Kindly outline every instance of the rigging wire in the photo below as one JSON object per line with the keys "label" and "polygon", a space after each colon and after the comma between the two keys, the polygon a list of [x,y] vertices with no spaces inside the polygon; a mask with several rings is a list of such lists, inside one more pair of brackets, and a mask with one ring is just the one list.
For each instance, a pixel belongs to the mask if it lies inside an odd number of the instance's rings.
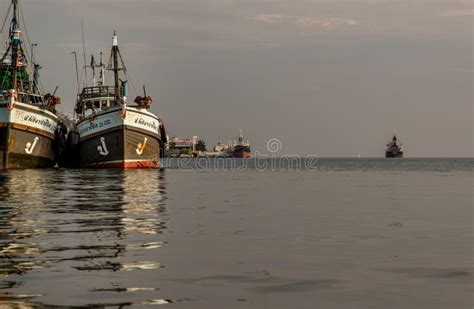
{"label": "rigging wire", "polygon": [[[30,64],[34,65],[31,58],[31,42],[29,36],[27,27],[25,21],[23,13],[23,10],[20,4],[18,4],[18,9],[21,20],[22,25],[25,30],[25,31],[27,42],[28,43],[25,49],[22,45],[22,47],[24,56],[27,62],[28,63],[32,63]],[[26,65],[27,69],[29,68],[28,65]]]}
{"label": "rigging wire", "polygon": [[4,29],[9,15],[12,7],[12,3],[11,2],[5,18],[2,26],[0,30],[0,34],[1,32],[2,34]]}
{"label": "rigging wire", "polygon": [[80,78],[79,81],[80,79],[80,84],[84,83],[83,82],[84,74],[84,70],[81,70],[80,74]]}
{"label": "rigging wire", "polygon": [[139,94],[136,87],[135,86],[131,77],[128,73],[127,75],[128,72],[124,64],[124,61],[122,57],[121,51],[119,49],[119,56],[121,61],[124,68],[124,74],[127,79],[130,83],[132,87],[131,86],[133,93],[134,91],[135,97],[138,96],[139,96]]}
{"label": "rigging wire", "polygon": [[[121,63],[123,67],[121,70],[123,71],[126,78],[129,83],[130,81],[131,87],[132,85],[132,90],[135,94],[135,96],[138,96],[138,93],[131,77],[127,74],[128,72],[121,54],[121,50],[119,49],[118,53],[120,58]],[[112,61],[113,57],[112,53],[111,53],[106,69],[107,71],[111,71],[112,69]]]}
{"label": "rigging wire", "polygon": [[[18,9],[21,20],[22,25],[25,30],[25,33],[27,41],[26,47],[24,50],[24,55],[27,62],[26,68],[30,70],[30,75],[34,80],[35,64],[36,63],[33,63],[31,46],[32,46],[24,16],[23,12],[23,8],[19,2],[18,7]],[[41,79],[39,77],[38,84],[39,95],[43,97],[45,92],[44,90],[45,88],[43,84]],[[31,63],[31,67],[27,65],[29,63]],[[33,85],[33,80],[31,86],[32,87]]]}
{"label": "rigging wire", "polygon": [[[6,23],[10,14],[11,10],[13,4],[11,2],[10,5],[7,11],[7,13],[3,22],[2,26],[0,30],[0,32],[2,35],[5,28],[6,24]],[[4,84],[7,77],[7,75],[4,75],[2,82],[1,80],[1,85],[3,85]],[[7,52],[8,54],[8,48],[5,52],[5,54],[3,54],[1,60],[3,61],[6,56]],[[7,64],[7,71],[9,70],[10,66],[10,64]],[[3,40],[3,35],[2,38]]]}
{"label": "rigging wire", "polygon": [[83,62],[85,78],[85,83],[84,87],[88,86],[88,82],[86,65],[86,48],[85,44],[84,27],[84,21],[82,17],[81,22],[82,39],[83,55]]}
{"label": "rigging wire", "polygon": [[[34,74],[35,70],[33,61],[31,53],[32,51],[32,46],[28,31],[23,12],[23,9],[18,2],[18,11],[20,19],[17,21],[20,25],[20,21],[25,31],[26,39],[28,44],[21,44],[19,47],[19,52],[21,56],[21,60],[24,61],[24,66],[27,73],[32,78],[29,82],[31,87],[33,87],[34,81]],[[11,3],[0,31],[3,34],[8,17],[10,14],[13,4]],[[43,92],[44,87],[41,81],[42,80],[38,80],[38,89],[40,97],[42,98],[44,91]],[[3,62],[10,49],[10,45],[7,43],[8,47],[3,56],[2,60]],[[6,63],[6,68],[8,72],[11,65],[11,60],[10,63]],[[5,81],[6,75],[4,75],[4,80],[1,81],[3,85]],[[28,65],[31,63],[33,65]]]}
{"label": "rigging wire", "polygon": [[[20,14],[22,24],[25,30],[26,38],[27,38],[28,46],[29,48],[31,45],[31,43],[28,32],[24,17],[23,12],[22,6],[19,3],[18,8],[18,10]],[[29,55],[27,52],[26,57],[29,57]],[[31,61],[32,61],[32,59],[28,59]]]}

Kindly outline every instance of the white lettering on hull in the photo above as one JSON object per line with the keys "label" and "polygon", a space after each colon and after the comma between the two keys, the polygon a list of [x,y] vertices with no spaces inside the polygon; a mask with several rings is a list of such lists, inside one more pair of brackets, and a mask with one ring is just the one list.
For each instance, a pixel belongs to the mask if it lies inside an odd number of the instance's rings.
{"label": "white lettering on hull", "polygon": [[95,117],[81,121],[77,127],[80,138],[83,138],[93,134],[119,126],[125,125],[147,131],[154,135],[159,134],[159,128],[160,124],[158,120],[145,114],[134,112],[134,109],[128,108],[123,120],[121,116],[122,110],[118,109],[113,112],[104,112],[102,116],[99,112]]}
{"label": "white lettering on hull", "polygon": [[[16,108],[10,111],[5,107],[0,108],[0,123],[10,123],[22,125],[41,130],[50,134],[54,134],[57,127],[58,123],[45,115],[49,112],[43,111],[38,108],[31,107],[27,104],[17,102]],[[24,110],[17,107],[26,106],[33,110]]]}

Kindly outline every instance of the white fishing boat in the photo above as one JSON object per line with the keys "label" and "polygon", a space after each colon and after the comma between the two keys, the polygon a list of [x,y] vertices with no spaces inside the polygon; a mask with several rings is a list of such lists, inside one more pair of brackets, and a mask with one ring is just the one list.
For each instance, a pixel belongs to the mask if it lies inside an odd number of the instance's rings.
{"label": "white fishing boat", "polygon": [[[73,134],[75,134],[74,142],[69,143],[71,148],[70,153],[78,156],[74,160],[79,167],[88,168],[121,168],[126,169],[149,168],[155,168],[159,166],[160,157],[166,138],[163,122],[149,110],[152,102],[151,97],[146,95],[137,97],[132,104],[128,103],[127,81],[121,80],[120,71],[127,79],[127,72],[118,45],[118,37],[114,32],[112,49],[109,63],[107,67],[101,62],[98,66],[100,70],[100,77],[97,82],[94,75],[93,86],[84,87],[78,95],[78,99],[75,109],[77,121]],[[106,76],[109,71],[113,73],[113,86],[106,85]],[[93,59],[90,67],[96,67]]]}
{"label": "white fishing boat", "polygon": [[18,19],[19,9],[19,0],[12,0],[6,17],[12,15],[9,30],[9,37],[5,51],[0,59],[0,169],[44,168],[54,166],[56,161],[56,152],[57,148],[55,142],[59,120],[56,114],[55,105],[61,103],[59,98],[49,94],[44,95],[41,89],[39,81],[39,72],[40,66],[34,60],[33,56],[29,60],[23,46],[23,40]]}

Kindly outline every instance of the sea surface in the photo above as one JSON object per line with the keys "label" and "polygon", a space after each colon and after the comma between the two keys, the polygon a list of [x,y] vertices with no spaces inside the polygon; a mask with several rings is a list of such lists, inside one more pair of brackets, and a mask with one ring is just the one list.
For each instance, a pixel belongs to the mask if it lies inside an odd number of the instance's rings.
{"label": "sea surface", "polygon": [[300,159],[291,161],[270,158],[245,160],[167,160],[160,170],[123,171],[119,170],[24,170],[0,172],[0,308],[66,308],[70,307],[113,308],[216,308],[220,309],[243,308],[398,308],[474,308],[473,261],[473,178],[474,159]]}

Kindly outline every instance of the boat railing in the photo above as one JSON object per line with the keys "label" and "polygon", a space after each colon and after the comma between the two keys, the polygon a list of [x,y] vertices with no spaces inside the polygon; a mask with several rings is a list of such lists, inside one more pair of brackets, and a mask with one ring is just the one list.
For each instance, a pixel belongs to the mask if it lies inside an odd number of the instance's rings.
{"label": "boat railing", "polygon": [[[18,92],[17,94],[16,101],[19,102],[31,104],[40,104],[40,105],[44,103],[44,97],[38,94],[35,94],[23,92]],[[4,90],[2,92],[2,98],[5,100],[9,99],[8,98],[8,92]]]}
{"label": "boat railing", "polygon": [[115,97],[115,88],[111,86],[97,86],[93,87],[88,87],[84,88],[81,95],[82,99],[87,99],[99,97]]}

